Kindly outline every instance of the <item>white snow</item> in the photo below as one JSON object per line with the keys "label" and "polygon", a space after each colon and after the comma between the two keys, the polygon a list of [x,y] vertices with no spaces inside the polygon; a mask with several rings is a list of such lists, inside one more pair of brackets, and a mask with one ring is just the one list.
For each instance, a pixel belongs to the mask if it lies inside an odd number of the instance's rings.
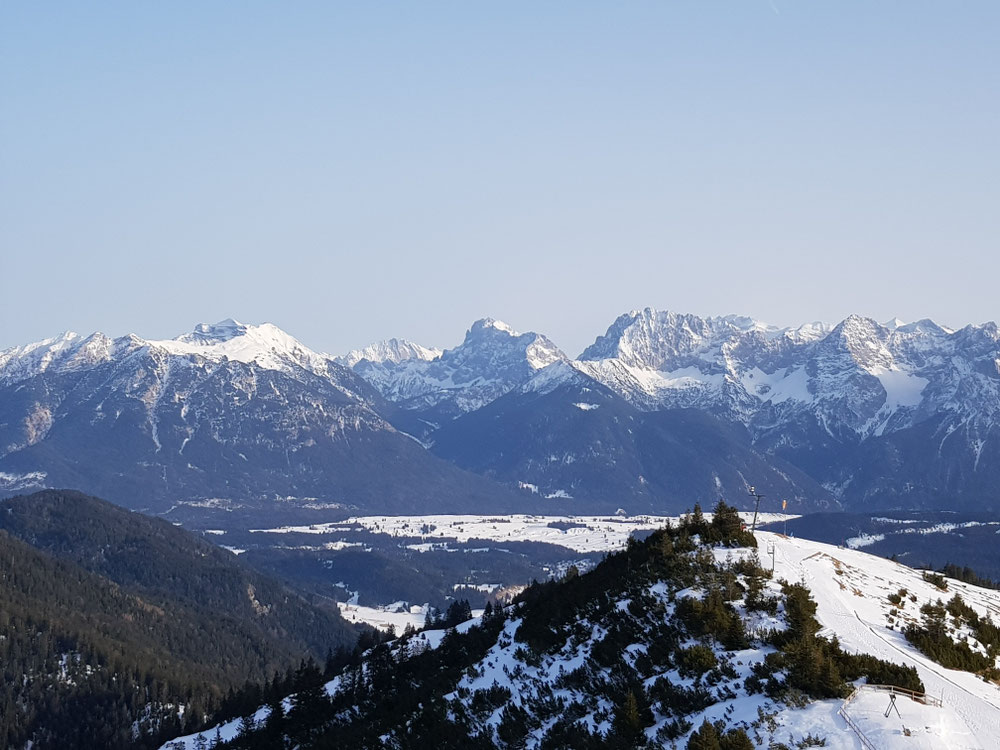
{"label": "white snow", "polygon": [[[775,575],[793,582],[802,581],[809,587],[818,605],[817,620],[837,636],[844,650],[870,654],[889,661],[904,662],[916,666],[928,694],[943,700],[942,714],[927,715],[923,710],[911,714],[911,721],[927,721],[924,732],[908,737],[899,732],[900,720],[891,723],[879,714],[878,718],[885,723],[878,731],[879,741],[891,748],[997,748],[1000,735],[1000,686],[984,682],[971,673],[947,669],[925,657],[908,643],[900,631],[900,617],[904,622],[919,619],[921,604],[958,594],[982,616],[990,612],[995,619],[1000,612],[1000,592],[980,588],[949,579],[949,589],[946,594],[922,578],[922,573],[894,562],[859,551],[805,540],[788,538],[769,532],[758,532],[761,548],[761,558],[766,564],[771,558],[763,553],[771,544],[775,548]],[[888,600],[888,594],[897,592],[901,587],[917,597],[917,602],[907,600],[889,628],[890,610],[896,609]],[[926,744],[934,731],[947,733],[947,744]],[[914,710],[912,706],[900,704],[901,712]],[[889,701],[883,699],[883,711]]]}
{"label": "white snow", "polygon": [[391,362],[397,363],[408,360],[432,361],[439,358],[443,353],[441,349],[425,347],[403,339],[392,338],[388,340],[375,343],[361,349],[352,350],[347,354],[333,359],[339,364],[351,368],[363,360],[375,363]]}
{"label": "white snow", "polygon": [[168,340],[151,340],[144,343],[178,356],[200,356],[215,361],[227,359],[249,364],[254,363],[265,369],[286,371],[290,365],[297,365],[316,373],[323,374],[327,372],[329,356],[316,353],[275,325],[267,323],[256,326],[243,324],[231,319],[213,325],[199,324],[193,332]]}
{"label": "white snow", "polygon": [[884,715],[890,704],[890,693],[863,688],[845,705],[844,712],[865,736],[878,747],[903,748],[915,750],[939,750],[943,748],[976,747],[975,743],[967,726],[955,712],[943,706],[929,705],[905,695],[896,695],[895,707],[898,712],[892,711],[888,717]]}
{"label": "white snow", "polygon": [[[680,520],[675,516],[584,516],[515,514],[511,515],[429,515],[407,516],[361,516],[331,523],[280,527],[269,529],[252,529],[250,533],[296,533],[320,535],[343,533],[348,526],[361,527],[370,532],[405,538],[422,538],[423,543],[406,545],[412,549],[419,550],[442,549],[443,540],[465,543],[473,539],[506,542],[528,541],[555,544],[583,553],[608,551],[623,548],[634,531],[653,531],[669,522],[675,524]],[[759,513],[758,525],[798,517],[778,513]],[[753,512],[740,512],[741,517],[749,523],[753,516]],[[551,524],[572,526],[564,529]]]}
{"label": "white snow", "polygon": [[[965,528],[988,526],[1000,526],[1000,522],[986,522],[972,521],[957,523],[949,523],[945,522],[923,527],[916,527],[911,525],[920,521],[882,518],[875,518],[872,520],[901,525],[902,528],[893,529],[891,533],[895,535],[908,534],[917,534],[926,535],[931,534],[946,533]],[[884,540],[887,535],[883,533],[873,534],[864,533],[857,536],[846,539],[844,544],[853,549],[868,546]]]}
{"label": "white snow", "polygon": [[41,471],[34,471],[21,474],[17,474],[6,472],[0,472],[0,490],[8,491],[20,489],[39,485],[45,481],[48,473]]}
{"label": "white snow", "polygon": [[776,371],[772,373],[766,373],[755,367],[741,374],[741,383],[747,392],[759,398],[762,402],[781,403],[790,399],[802,402],[813,402],[816,398],[815,394],[811,393],[808,387],[810,380],[805,367],[789,368]]}
{"label": "white snow", "polygon": [[423,628],[426,618],[427,606],[410,608],[398,608],[391,605],[384,607],[370,607],[341,602],[337,603],[342,617],[352,623],[364,623],[383,630],[393,627],[397,634],[401,634],[408,624],[417,629]]}
{"label": "white snow", "polygon": [[879,380],[887,394],[884,408],[894,411],[901,407],[910,407],[919,405],[922,399],[923,390],[930,383],[927,379],[899,369],[884,369],[878,368],[871,371]]}
{"label": "white snow", "polygon": [[330,551],[338,551],[355,547],[362,547],[362,542],[350,542],[343,540],[336,540],[338,541],[324,543],[323,548]]}
{"label": "white snow", "polygon": [[583,402],[579,402],[572,404],[576,407],[584,411],[588,411],[595,410],[599,408],[598,404],[587,403]]}
{"label": "white snow", "polygon": [[846,546],[852,549],[856,549],[874,544],[878,542],[882,541],[886,538],[886,534],[862,534],[858,536],[849,538],[845,540]]}

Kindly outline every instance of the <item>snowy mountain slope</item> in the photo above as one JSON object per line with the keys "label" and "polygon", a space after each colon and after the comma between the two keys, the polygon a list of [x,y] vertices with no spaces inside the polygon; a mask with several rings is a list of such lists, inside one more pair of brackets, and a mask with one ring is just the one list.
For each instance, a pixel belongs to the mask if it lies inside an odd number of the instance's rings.
{"label": "snowy mountain slope", "polygon": [[997,425],[1000,418],[1000,334],[994,323],[949,330],[929,321],[884,324],[852,315],[833,328],[817,324],[796,329],[778,329],[743,318],[701,318],[647,309],[622,316],[573,365],[646,411],[691,406],[748,426],[756,448],[796,465],[849,505],[928,507],[997,505],[1000,499],[991,487],[1000,475]]}
{"label": "snowy mountain slope", "polygon": [[932,379],[920,374],[942,367],[942,360],[929,354],[948,347],[949,332],[927,321],[891,329],[855,315],[832,328],[818,323],[794,329],[780,329],[742,317],[703,318],[647,309],[622,316],[580,356],[579,365],[584,371],[646,407],[693,406],[711,409],[752,426],[758,413],[770,407],[780,410],[807,408],[841,429],[847,428],[864,437],[885,431],[896,412],[921,406],[923,391]]}
{"label": "snowy mountain slope", "polygon": [[388,340],[375,343],[361,349],[353,350],[347,354],[332,358],[335,362],[349,368],[353,368],[365,359],[368,363],[379,364],[390,362],[397,365],[401,362],[408,360],[431,361],[439,358],[442,354],[442,350],[434,348],[429,348],[401,339],[392,338]]}
{"label": "snowy mountain slope", "polygon": [[[533,380],[480,409],[448,422],[433,434],[432,452],[462,467],[515,487],[530,487],[542,497],[570,496],[575,507],[611,512],[620,507],[632,512],[676,512],[688,509],[694,499],[710,505],[720,497],[748,499],[748,487],[754,483],[767,496],[785,498],[796,511],[836,507],[830,494],[800,471],[778,459],[761,456],[752,446],[747,429],[696,409],[641,411],[595,381],[560,384],[548,378],[543,387]],[[545,379],[554,365],[538,376]]]}
{"label": "snowy mountain slope", "polygon": [[[769,534],[759,534],[762,571],[748,548],[684,549],[675,529],[613,556],[591,573],[528,591],[517,606],[469,621],[452,632],[433,631],[401,639],[370,652],[357,670],[350,668],[323,687],[330,702],[317,704],[315,697],[292,696],[284,701],[282,718],[264,706],[253,717],[259,731],[245,734],[241,746],[252,748],[275,742],[275,732],[293,734],[304,748],[339,742],[358,747],[418,748],[431,735],[437,747],[686,747],[693,734],[706,732],[703,721],[716,722],[720,732],[745,732],[748,743],[732,747],[814,746],[821,739],[827,748],[863,748],[862,740],[839,712],[843,711],[874,746],[890,749],[993,748],[1000,729],[1000,687],[930,662],[901,637],[889,595],[904,587],[916,598],[903,609],[915,608],[939,593],[916,572],[860,552]],[[865,683],[865,677],[928,693],[923,703],[898,695],[898,715],[883,716],[888,693],[863,689],[844,703],[853,686]],[[1000,593],[951,584],[981,614],[1000,612]],[[305,701],[315,708],[312,735],[301,732]],[[239,720],[219,728],[223,738],[236,737]],[[816,623],[802,589],[804,583],[816,605]],[[834,659],[816,673],[810,665],[813,659]],[[195,737],[184,737],[175,747],[192,748]],[[774,578],[767,577],[774,545]],[[701,534],[716,533],[714,520]]]}
{"label": "snowy mountain slope", "polygon": [[132,335],[112,340],[98,333],[86,338],[71,335],[4,353],[0,360],[0,485],[7,492],[34,486],[72,486],[130,506],[161,510],[177,501],[217,500],[272,506],[277,499],[317,500],[352,507],[378,506],[414,510],[455,500],[508,504],[517,498],[428,454],[420,445],[391,426],[378,411],[386,403],[372,387],[353,372],[312,351],[272,325],[248,326],[226,320],[170,341],[147,341]]}
{"label": "snowy mountain slope", "polygon": [[[579,358],[582,369],[632,399],[660,405],[697,405],[727,413],[752,427],[765,428],[757,422],[760,413],[807,409],[833,429],[848,429],[862,439],[907,427],[943,410],[988,423],[1000,412],[998,360],[1000,356],[1000,336],[994,323],[951,331],[926,320],[906,325],[883,326],[870,319],[852,315],[831,329],[818,324],[795,329],[778,329],[745,319],[682,316],[649,308],[623,316]],[[615,380],[615,371],[624,373],[622,381]]]}
{"label": "snowy mountain slope", "polygon": [[199,324],[192,332],[170,340],[147,342],[151,347],[164,350],[173,355],[203,357],[211,361],[232,360],[248,364],[252,363],[266,369],[288,372],[297,366],[320,375],[330,375],[330,357],[313,351],[273,324],[265,323],[257,326],[245,325],[230,318],[215,324]]}
{"label": "snowy mountain slope", "polygon": [[139,349],[197,360],[220,362],[229,360],[256,365],[264,369],[292,372],[299,367],[324,376],[330,372],[328,356],[316,353],[274,325],[267,323],[257,326],[245,325],[229,318],[214,324],[199,323],[192,332],[167,340],[146,340],[131,334],[114,340],[98,332],[85,337],[71,331],[54,338],[0,352],[0,382],[14,383],[45,372],[61,373],[81,370],[122,356]]}
{"label": "snowy mountain slope", "polygon": [[[960,718],[967,731],[964,735],[951,735],[942,747],[995,747],[1000,733],[1000,688],[967,672],[945,668],[927,658],[908,642],[899,630],[920,618],[919,605],[958,594],[981,615],[1000,619],[1000,592],[948,579],[948,591],[944,592],[923,578],[921,573],[894,562],[858,551],[760,531],[761,549],[775,548],[775,574],[790,580],[803,580],[813,593],[818,605],[817,617],[822,624],[836,635],[845,649],[870,654],[892,661],[903,661],[916,667],[929,695],[943,698],[945,707]],[[905,601],[901,612],[887,597],[897,592],[905,588],[916,601]],[[909,747],[900,740],[894,746]]]}
{"label": "snowy mountain slope", "polygon": [[[644,413],[693,408],[746,427],[753,450],[796,467],[847,507],[1000,508],[1000,380],[1000,333],[994,323],[951,330],[926,319],[906,324],[894,319],[884,324],[854,314],[835,326],[817,323],[782,329],[741,316],[702,317],[647,308],[622,315],[574,361],[563,356],[547,339],[539,343],[545,356],[533,357],[526,343],[539,340],[535,334],[516,336],[503,325],[484,320],[474,325],[463,344],[432,361],[360,362],[354,369],[399,408],[388,417],[395,425],[430,444],[440,440],[434,432],[512,392],[603,385]],[[531,455],[527,460],[543,461],[544,455]]]}

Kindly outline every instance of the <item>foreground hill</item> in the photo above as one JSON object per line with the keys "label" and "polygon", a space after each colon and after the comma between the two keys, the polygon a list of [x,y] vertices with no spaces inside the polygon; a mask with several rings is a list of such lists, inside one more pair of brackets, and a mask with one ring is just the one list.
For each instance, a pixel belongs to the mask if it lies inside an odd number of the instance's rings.
{"label": "foreground hill", "polygon": [[[925,655],[924,627],[937,622],[933,602],[942,594],[941,581],[925,580],[920,573],[856,551],[762,533],[760,550],[726,507],[708,523],[696,515],[610,556],[590,573],[531,587],[509,608],[492,610],[451,630],[408,635],[376,648],[329,683],[301,691],[283,701],[274,699],[251,715],[216,727],[225,747],[488,748],[764,748],[795,747],[862,748],[863,740],[886,748],[991,748],[1000,732],[1000,692],[989,669],[982,676],[946,668]],[[979,654],[992,649],[987,613],[1000,605],[999,594],[944,580],[962,604],[948,603],[959,624],[938,634],[956,649],[963,641]],[[888,694],[858,687],[868,683],[896,685],[899,715],[883,716]],[[163,747],[194,748],[198,738],[190,735]]]}
{"label": "foreground hill", "polygon": [[334,612],[315,608],[293,591],[247,568],[233,555],[163,521],[151,519],[76,492],[46,491],[0,502],[0,659],[6,676],[0,685],[0,746],[46,748],[146,746],[160,736],[200,722],[205,712],[216,709],[225,691],[298,665],[308,654],[321,661],[330,649],[353,645],[358,633]]}

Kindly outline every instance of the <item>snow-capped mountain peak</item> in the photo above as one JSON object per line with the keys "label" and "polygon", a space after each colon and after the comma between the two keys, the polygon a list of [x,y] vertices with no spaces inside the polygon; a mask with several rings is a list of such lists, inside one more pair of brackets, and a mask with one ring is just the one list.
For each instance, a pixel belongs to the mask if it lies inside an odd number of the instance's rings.
{"label": "snow-capped mountain peak", "polygon": [[540,370],[557,361],[567,358],[553,342],[543,335],[534,332],[520,333],[505,323],[491,318],[485,318],[475,321],[467,333],[462,345],[446,353],[457,360],[464,361],[474,358],[479,359],[487,348],[496,351],[499,357],[492,355],[488,358],[495,364],[505,367],[523,360],[534,370]]}
{"label": "snow-capped mountain peak", "polygon": [[35,376],[52,368],[69,370],[77,369],[109,359],[116,347],[115,342],[104,334],[97,332],[85,337],[70,330],[57,336],[29,344],[8,349],[0,353],[0,382],[16,382]]}
{"label": "snow-capped mountain peak", "polygon": [[460,345],[442,352],[424,349],[403,351],[403,346],[414,347],[406,342],[387,347],[394,356],[382,356],[387,353],[377,345],[374,358],[353,353],[337,361],[351,367],[386,397],[410,409],[435,411],[434,423],[446,414],[448,419],[478,408],[525,383],[536,373],[554,363],[569,359],[556,345],[543,335],[531,332],[519,333],[510,326],[492,318],[483,318],[472,323]]}
{"label": "snow-capped mountain peak", "polygon": [[197,356],[216,361],[224,359],[255,364],[265,369],[286,371],[290,366],[297,365],[318,374],[327,373],[329,357],[311,350],[296,339],[273,324],[247,325],[229,318],[214,324],[200,324],[191,332],[172,339],[146,342],[149,346],[180,356]]}
{"label": "snow-capped mountain peak", "polygon": [[214,324],[198,323],[192,332],[178,336],[176,340],[190,343],[207,342],[221,342],[230,340],[247,332],[247,326],[231,318],[227,318]]}
{"label": "snow-capped mountain peak", "polygon": [[28,376],[47,368],[51,362],[77,346],[80,341],[80,335],[71,331],[66,331],[60,335],[24,345],[12,347],[0,352],[0,377],[14,379],[18,379],[24,375]]}
{"label": "snow-capped mountain peak", "polygon": [[494,329],[516,337],[520,334],[507,324],[502,321],[494,319],[490,317],[488,317],[475,321],[471,327],[470,333],[482,331],[489,329]]}
{"label": "snow-capped mountain peak", "polygon": [[382,363],[389,362],[397,364],[406,360],[432,361],[440,357],[442,353],[440,349],[422,346],[404,339],[391,338],[360,349],[356,349],[334,359],[337,363],[347,367],[352,368],[363,360],[373,363]]}

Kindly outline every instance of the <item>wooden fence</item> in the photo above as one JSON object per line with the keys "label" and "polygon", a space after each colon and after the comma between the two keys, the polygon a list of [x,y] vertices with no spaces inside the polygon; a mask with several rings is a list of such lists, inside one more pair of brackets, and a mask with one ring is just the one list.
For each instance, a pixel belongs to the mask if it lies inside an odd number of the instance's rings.
{"label": "wooden fence", "polygon": [[879,750],[872,740],[868,738],[860,727],[850,716],[847,709],[851,702],[863,691],[869,691],[903,695],[923,704],[939,707],[943,705],[942,700],[926,694],[891,685],[862,684],[856,687],[844,702],[838,713],[855,733],[866,750]]}

